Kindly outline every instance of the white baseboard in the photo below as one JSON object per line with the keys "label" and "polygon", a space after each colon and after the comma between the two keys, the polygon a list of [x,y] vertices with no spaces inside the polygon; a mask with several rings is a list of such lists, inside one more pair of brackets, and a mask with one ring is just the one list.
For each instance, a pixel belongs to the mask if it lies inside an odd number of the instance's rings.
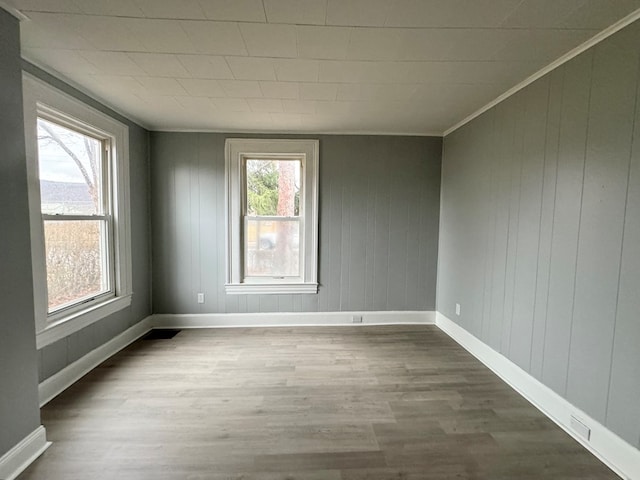
{"label": "white baseboard", "polygon": [[39,396],[40,406],[44,405],[101,363],[149,331],[152,327],[152,322],[151,315],[128,329],[104,344],[95,349],[39,384]]}
{"label": "white baseboard", "polygon": [[40,426],[31,433],[0,458],[0,479],[7,480],[14,480],[22,472],[52,444],[46,440],[46,432],[44,426]]}
{"label": "white baseboard", "polygon": [[[640,450],[623,440],[607,428],[573,405],[502,355],[442,314],[436,312],[436,325],[464,348],[477,358],[548,417],[562,428],[587,449],[624,479],[640,479]],[[582,437],[571,427],[571,416],[576,418],[591,430],[591,435],[589,440]]]}
{"label": "white baseboard", "polygon": [[[153,314],[152,323],[155,328],[211,328],[234,327],[279,327],[302,326],[373,325],[398,324],[435,324],[435,311],[399,311],[393,312],[369,311],[361,312],[305,312],[283,313],[250,313],[228,314]],[[361,323],[354,323],[354,316],[363,318]]]}

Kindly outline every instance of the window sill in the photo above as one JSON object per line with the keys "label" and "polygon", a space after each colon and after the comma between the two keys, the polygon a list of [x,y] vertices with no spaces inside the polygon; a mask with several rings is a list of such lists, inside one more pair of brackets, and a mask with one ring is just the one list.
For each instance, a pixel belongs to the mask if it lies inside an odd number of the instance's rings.
{"label": "window sill", "polygon": [[291,283],[269,284],[256,284],[243,283],[239,284],[225,284],[225,290],[227,294],[317,294],[318,290],[318,283]]}
{"label": "window sill", "polygon": [[37,333],[36,338],[36,346],[38,350],[44,347],[70,335],[80,330],[85,327],[105,318],[131,305],[131,294],[108,299],[109,300],[91,306],[86,309],[76,312],[47,326],[45,329]]}

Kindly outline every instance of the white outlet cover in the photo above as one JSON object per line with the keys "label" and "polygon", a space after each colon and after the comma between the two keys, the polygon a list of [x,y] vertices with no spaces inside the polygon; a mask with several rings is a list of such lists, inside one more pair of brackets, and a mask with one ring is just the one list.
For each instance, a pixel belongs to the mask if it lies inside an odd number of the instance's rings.
{"label": "white outlet cover", "polygon": [[455,310],[456,315],[458,315],[458,317],[461,313],[461,307],[459,303],[456,303]]}

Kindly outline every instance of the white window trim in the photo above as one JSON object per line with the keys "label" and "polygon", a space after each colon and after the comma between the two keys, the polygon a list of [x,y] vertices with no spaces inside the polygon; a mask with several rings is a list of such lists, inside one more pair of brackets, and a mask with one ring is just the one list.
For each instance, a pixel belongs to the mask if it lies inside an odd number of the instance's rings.
{"label": "white window trim", "polygon": [[[41,348],[131,305],[132,288],[131,236],[129,162],[129,138],[127,126],[30,75],[23,72],[23,90],[26,151],[29,194],[32,264],[34,292],[34,305],[36,324],[36,348]],[[107,133],[111,141],[111,165],[114,184],[113,206],[114,270],[115,295],[87,303],[82,308],[72,309],[64,316],[53,315],[53,322],[47,312],[47,293],[44,233],[41,211],[38,159],[37,154],[37,120],[39,112],[55,112],[57,116],[86,124]]]}
{"label": "white window trim", "polygon": [[[254,139],[232,138],[225,141],[225,217],[226,235],[226,277],[225,290],[227,294],[315,294],[318,290],[317,276],[318,264],[318,192],[319,170],[319,141],[304,139]],[[305,201],[304,238],[304,254],[302,282],[262,282],[244,283],[242,275],[242,196],[243,188],[242,159],[249,156],[257,157],[279,155],[301,155],[305,157],[304,180],[305,189],[303,193]]]}

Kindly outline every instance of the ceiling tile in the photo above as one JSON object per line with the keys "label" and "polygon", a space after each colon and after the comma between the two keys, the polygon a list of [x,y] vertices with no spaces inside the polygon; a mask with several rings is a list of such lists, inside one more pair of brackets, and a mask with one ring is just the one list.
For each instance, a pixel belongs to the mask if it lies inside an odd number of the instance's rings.
{"label": "ceiling tile", "polygon": [[178,96],[174,97],[177,102],[188,111],[196,111],[200,110],[211,111],[218,109],[214,104],[211,98],[198,96]]}
{"label": "ceiling tile", "polygon": [[282,82],[260,81],[260,87],[265,98],[295,99],[299,99],[299,88],[298,83],[292,82]]}
{"label": "ceiling tile", "polygon": [[230,80],[220,80],[219,83],[226,93],[228,97],[235,98],[261,98],[262,94],[258,81]]}
{"label": "ceiling tile", "polygon": [[107,1],[101,0],[81,0],[77,2],[85,14],[94,15],[125,17],[141,17],[145,15],[143,13],[132,0],[111,0]]}
{"label": "ceiling tile", "polygon": [[503,22],[502,26],[521,28],[574,28],[601,29],[611,24],[640,7],[640,0],[591,0],[523,0],[517,8],[513,10]]}
{"label": "ceiling tile", "polygon": [[297,33],[298,55],[303,58],[316,59],[345,59],[347,55],[347,51],[352,28],[342,27],[327,27],[297,26]]}
{"label": "ceiling tile", "polygon": [[523,0],[395,0],[387,15],[385,26],[398,27],[424,27],[435,28],[480,27],[491,27],[499,25]]}
{"label": "ceiling tile", "polygon": [[180,25],[191,42],[192,48],[184,53],[197,53],[227,55],[247,55],[247,53],[241,33],[236,23],[218,22],[181,21]]}
{"label": "ceiling tile", "polygon": [[263,5],[261,0],[200,0],[201,7],[207,19],[221,21],[235,21],[258,22],[266,22]]}
{"label": "ceiling tile", "polygon": [[577,46],[591,38],[597,32],[592,30],[523,30],[512,30],[509,40],[492,56],[494,60],[503,61],[528,61],[552,58],[558,58],[569,50]]}
{"label": "ceiling tile", "polygon": [[171,54],[132,53],[128,53],[129,57],[146,72],[147,75],[152,76],[165,77],[186,78],[191,76],[175,55]]}
{"label": "ceiling tile", "polygon": [[148,94],[165,95],[172,95],[176,96],[187,95],[187,93],[177,79],[171,78],[149,77],[135,77],[140,83]]}
{"label": "ceiling tile", "polygon": [[404,101],[408,101],[415,92],[418,86],[409,84],[405,85],[391,84],[344,84],[339,87],[337,97],[338,101],[372,101],[393,102]]}
{"label": "ceiling tile", "polygon": [[184,78],[179,80],[180,83],[184,88],[188,94],[198,97],[226,97],[226,92],[220,85],[217,80],[209,79],[188,79]]}
{"label": "ceiling tile", "polygon": [[233,75],[224,57],[220,56],[202,55],[177,55],[178,59],[193,78],[223,79],[234,79]]}
{"label": "ceiling tile", "polygon": [[327,25],[354,26],[384,26],[388,12],[391,7],[393,2],[386,0],[328,0],[327,7]]}
{"label": "ceiling tile", "polygon": [[73,0],[49,0],[45,1],[41,0],[12,0],[8,3],[13,5],[17,9],[29,16],[29,12],[45,12],[68,13],[82,13],[80,6]]}
{"label": "ceiling tile", "polygon": [[251,110],[247,102],[244,98],[215,98],[211,100],[215,106],[222,111],[229,112],[247,112],[251,111]]}
{"label": "ceiling tile", "polygon": [[314,82],[318,80],[319,72],[319,62],[315,60],[291,59],[283,59],[276,62],[276,75],[278,80],[283,81],[307,81]]}
{"label": "ceiling tile", "polygon": [[76,15],[60,15],[45,13],[29,13],[30,21],[21,22],[20,26],[21,36],[21,47],[26,48],[50,48],[73,49],[81,49],[95,47],[87,39],[82,36],[81,31],[82,16]]}
{"label": "ceiling tile", "polygon": [[147,20],[141,20],[127,19],[112,17],[86,16],[80,16],[76,19],[79,33],[92,45],[99,50],[118,51],[146,51],[146,45],[141,41],[141,37],[137,31],[131,28],[131,22],[151,22]]}
{"label": "ceiling tile", "polygon": [[242,23],[240,27],[249,55],[261,57],[297,57],[296,36],[296,31],[294,26],[286,25],[257,24]]}
{"label": "ceiling tile", "polygon": [[290,113],[308,114],[312,114],[316,113],[316,101],[308,100],[282,100],[283,107],[285,112]]}
{"label": "ceiling tile", "polygon": [[303,25],[324,25],[326,16],[326,0],[264,0],[264,4],[267,16],[268,23],[283,23]]}
{"label": "ceiling tile", "polygon": [[319,81],[324,82],[347,83],[418,83],[421,81],[420,76],[419,64],[411,62],[378,62],[356,61],[321,61],[319,67]]}
{"label": "ceiling tile", "polygon": [[283,112],[282,100],[278,99],[252,98],[246,100],[252,111],[257,112]]}
{"label": "ceiling tile", "polygon": [[266,58],[242,57],[226,57],[227,62],[233,74],[235,79],[244,80],[276,80],[274,60]]}
{"label": "ceiling tile", "polygon": [[369,28],[360,28],[358,29],[353,29],[348,49],[348,58],[352,60],[393,60],[403,55],[404,35],[407,32],[401,29]]}
{"label": "ceiling tile", "polygon": [[45,64],[58,72],[67,74],[74,73],[78,73],[95,74],[101,72],[94,64],[90,62],[76,50],[49,49],[31,48],[25,48],[23,53],[40,65]]}
{"label": "ceiling tile", "polygon": [[300,83],[300,100],[336,100],[338,89],[338,84],[322,83]]}
{"label": "ceiling tile", "polygon": [[88,50],[79,52],[82,56],[98,68],[98,70],[104,73],[114,75],[122,75],[145,76],[147,73],[124,52],[114,52],[104,51]]}
{"label": "ceiling tile", "polygon": [[132,42],[125,50],[130,51],[144,51],[154,53],[189,53],[193,51],[194,47],[192,43],[181,26],[179,22],[166,20],[144,19],[117,19],[125,24],[129,31],[133,33],[142,46],[137,49]]}
{"label": "ceiling tile", "polygon": [[[616,21],[640,8],[640,0],[587,0],[569,16],[565,20],[561,26],[565,28],[588,28],[600,30]],[[528,0],[530,4],[532,0]]]}
{"label": "ceiling tile", "polygon": [[87,90],[103,98],[107,96],[117,97],[118,96],[136,95],[144,93],[144,88],[136,78],[129,76],[96,74],[98,75],[91,75],[75,76],[82,85],[88,86]]}
{"label": "ceiling tile", "polygon": [[134,5],[148,18],[190,19],[204,19],[206,18],[198,0],[180,0],[179,2],[172,0],[133,0]]}

